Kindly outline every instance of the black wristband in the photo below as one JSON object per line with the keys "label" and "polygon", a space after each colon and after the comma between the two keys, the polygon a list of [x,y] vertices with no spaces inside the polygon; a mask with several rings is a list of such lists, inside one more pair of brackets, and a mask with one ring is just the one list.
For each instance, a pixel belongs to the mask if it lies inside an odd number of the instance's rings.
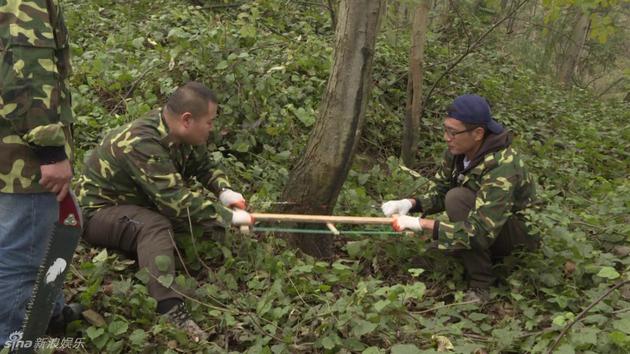
{"label": "black wristband", "polygon": [[439,237],[439,230],[440,222],[436,220],[434,224],[434,226],[432,234],[432,239],[433,241],[437,241]]}
{"label": "black wristband", "polygon": [[44,165],[53,164],[67,159],[67,157],[64,146],[34,146],[33,151],[40,161],[40,165]]}
{"label": "black wristband", "polygon": [[413,198],[415,201],[415,205],[408,211],[412,213],[416,213],[418,212],[422,213],[423,211],[422,207],[421,202],[418,198]]}

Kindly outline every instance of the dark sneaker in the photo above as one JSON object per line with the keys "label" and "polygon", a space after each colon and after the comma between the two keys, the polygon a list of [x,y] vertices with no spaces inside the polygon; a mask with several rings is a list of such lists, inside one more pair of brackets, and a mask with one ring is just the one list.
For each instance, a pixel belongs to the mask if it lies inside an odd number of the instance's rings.
{"label": "dark sneaker", "polygon": [[173,325],[187,333],[195,342],[206,341],[209,335],[199,327],[192,319],[183,302],[175,306],[163,315],[165,317],[166,321],[172,323]]}
{"label": "dark sneaker", "polygon": [[468,302],[473,302],[481,304],[484,304],[490,300],[490,294],[489,289],[485,288],[470,288],[464,295],[463,301]]}
{"label": "dark sneaker", "polygon": [[61,337],[65,334],[65,330],[67,325],[74,321],[82,319],[82,312],[84,311],[84,307],[78,303],[72,303],[64,305],[64,306],[60,314],[52,317],[49,322],[48,328],[46,333],[51,336],[57,337]]}

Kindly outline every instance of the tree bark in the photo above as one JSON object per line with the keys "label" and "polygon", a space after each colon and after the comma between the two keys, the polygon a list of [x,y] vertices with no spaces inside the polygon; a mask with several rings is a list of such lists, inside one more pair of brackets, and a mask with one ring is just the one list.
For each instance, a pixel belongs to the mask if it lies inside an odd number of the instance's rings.
{"label": "tree bark", "polygon": [[423,65],[424,49],[426,41],[426,35],[428,27],[428,16],[430,9],[430,0],[421,0],[421,2],[416,6],[413,17],[409,63],[409,68],[407,88],[406,114],[403,132],[403,138],[401,148],[401,157],[405,165],[409,167],[413,167],[415,160],[415,155],[418,147],[421,116],[423,109],[422,89],[423,73]]}
{"label": "tree bark", "polygon": [[[385,7],[385,0],[341,0],[337,22],[334,56],[334,61],[323,100],[319,110],[319,117],[312,131],[304,151],[290,174],[288,183],[283,191],[283,200],[289,202],[279,210],[292,213],[331,214],[343,184],[349,172],[364,124],[366,107],[371,87],[371,78],[376,38],[381,15]],[[306,253],[319,258],[329,258],[333,256],[332,235],[295,234],[289,237],[289,242]]]}
{"label": "tree bark", "polygon": [[560,82],[566,87],[571,86],[576,68],[581,52],[586,40],[589,28],[590,22],[589,14],[582,11],[580,11],[572,33],[571,39],[568,44],[567,48],[560,62],[558,73]]}

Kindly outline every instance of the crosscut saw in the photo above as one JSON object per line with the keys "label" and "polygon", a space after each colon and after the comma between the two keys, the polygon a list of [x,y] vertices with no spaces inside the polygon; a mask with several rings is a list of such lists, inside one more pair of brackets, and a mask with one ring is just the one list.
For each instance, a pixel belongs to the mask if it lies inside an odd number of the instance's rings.
{"label": "crosscut saw", "polygon": [[[22,338],[24,342],[29,341],[33,344],[46,332],[57,296],[62,289],[67,271],[71,263],[74,252],[79,241],[82,229],[82,222],[81,213],[75,196],[69,191],[67,195],[59,204],[59,218],[55,225],[36,279],[31,298],[28,304],[22,330]],[[17,353],[32,353],[34,349],[32,345],[30,348],[23,348]]]}

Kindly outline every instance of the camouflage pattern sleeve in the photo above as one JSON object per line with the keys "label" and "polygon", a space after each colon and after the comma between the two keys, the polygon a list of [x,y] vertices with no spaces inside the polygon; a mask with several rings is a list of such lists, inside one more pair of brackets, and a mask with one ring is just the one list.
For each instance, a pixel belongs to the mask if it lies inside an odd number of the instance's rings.
{"label": "camouflage pattern sleeve", "polygon": [[492,245],[511,213],[514,202],[514,197],[515,186],[521,183],[521,177],[512,164],[506,163],[498,166],[483,176],[480,182],[480,188],[476,196],[475,205],[471,211],[467,220],[453,223],[445,222],[439,222],[437,234],[437,243],[439,249],[486,249]]}
{"label": "camouflage pattern sleeve", "polygon": [[199,146],[194,149],[192,159],[188,162],[189,166],[194,172],[194,174],[199,182],[206,188],[212,191],[215,195],[219,194],[222,188],[230,188],[231,186],[224,172],[219,168],[217,164],[212,158],[208,152],[207,146],[203,145],[204,146]]}
{"label": "camouflage pattern sleeve", "polygon": [[447,150],[445,153],[441,164],[433,179],[429,182],[429,186],[426,193],[416,198],[417,205],[415,209],[422,211],[423,215],[429,215],[441,212],[445,210],[445,206],[444,202],[446,194],[452,187],[451,184],[451,177],[454,164],[453,163],[454,158]]}
{"label": "camouflage pattern sleeve", "polygon": [[39,146],[64,146],[66,142],[64,127],[71,123],[72,115],[69,101],[70,97],[66,81],[70,70],[67,32],[57,0],[0,0],[0,47],[2,55],[0,66],[0,118],[8,120],[16,134],[28,144]]}
{"label": "camouflage pattern sleeve", "polygon": [[130,144],[122,150],[119,156],[123,159],[129,174],[136,184],[153,203],[161,213],[167,217],[176,219],[181,218],[186,220],[189,214],[193,223],[220,219],[213,201],[207,199],[202,190],[189,188],[175,167],[168,153],[167,149],[156,140],[143,139]]}

